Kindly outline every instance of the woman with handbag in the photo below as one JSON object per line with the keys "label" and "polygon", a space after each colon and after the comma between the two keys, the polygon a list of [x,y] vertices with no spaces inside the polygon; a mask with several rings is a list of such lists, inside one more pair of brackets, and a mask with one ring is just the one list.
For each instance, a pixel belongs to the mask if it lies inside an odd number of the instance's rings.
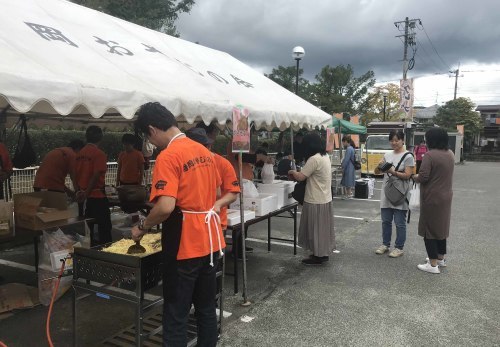
{"label": "woman with handbag", "polygon": [[[395,248],[389,253],[389,257],[396,258],[404,254],[403,250],[406,239],[406,218],[409,207],[407,196],[410,189],[409,179],[413,176],[413,169],[415,164],[413,155],[405,150],[404,145],[404,133],[400,130],[392,130],[389,134],[389,140],[393,151],[385,154],[383,159],[375,170],[375,174],[379,174],[384,173],[383,185],[382,185],[380,206],[381,208],[382,230],[382,245],[375,250],[375,253],[381,255],[389,251],[391,242],[393,220],[396,226],[396,233]],[[386,188],[395,180],[401,180],[400,184],[404,187],[408,187],[399,201],[394,200],[390,191],[386,192]]]}
{"label": "woman with handbag", "polygon": [[426,263],[417,265],[418,269],[427,272],[437,274],[441,273],[439,267],[445,267],[446,263],[444,257],[446,253],[446,241],[449,236],[449,232],[451,215],[451,206],[453,194],[452,187],[452,183],[454,168],[454,153],[448,149],[448,135],[445,129],[441,128],[430,128],[425,135],[429,150],[423,158],[419,174],[414,176],[415,181],[420,183],[420,215],[418,229],[418,234],[423,237],[428,257]]}
{"label": "woman with handbag", "polygon": [[329,260],[329,256],[335,249],[335,236],[333,216],[333,207],[331,189],[331,163],[329,158],[326,154],[326,147],[324,142],[317,133],[311,132],[304,136],[302,144],[304,148],[305,164],[301,171],[291,170],[287,173],[299,182],[307,180],[305,190],[304,200],[299,229],[299,245],[305,249],[312,252],[310,257],[302,260],[303,265],[320,265]]}
{"label": "woman with handbag", "polygon": [[355,168],[354,164],[355,160],[355,152],[353,147],[351,144],[352,141],[350,135],[344,135],[342,138],[342,145],[345,150],[345,154],[341,164],[342,170],[342,175],[341,184],[345,189],[345,193],[342,199],[351,199],[353,196],[353,189],[355,185]]}

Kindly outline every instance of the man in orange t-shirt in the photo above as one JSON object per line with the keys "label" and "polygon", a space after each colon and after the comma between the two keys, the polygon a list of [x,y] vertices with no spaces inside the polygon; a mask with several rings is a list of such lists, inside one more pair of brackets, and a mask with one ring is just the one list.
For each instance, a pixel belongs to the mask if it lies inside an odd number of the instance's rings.
{"label": "man in orange t-shirt", "polygon": [[119,155],[118,162],[117,176],[116,185],[142,185],[144,173],[144,157],[142,153],[134,148],[134,146],[137,141],[136,137],[132,134],[124,134],[122,138],[122,142],[124,149]]}
{"label": "man in orange t-shirt", "polygon": [[[240,191],[239,182],[232,164],[225,158],[217,154],[212,152],[214,157],[216,166],[222,182],[220,187],[222,197],[226,194],[231,194],[234,202],[236,200]],[[205,129],[197,127],[186,132],[187,137],[201,144],[211,150],[211,146],[214,140],[207,136]],[[221,208],[219,215],[220,217],[222,229],[224,232],[227,228],[227,206]]]}
{"label": "man in orange t-shirt", "polygon": [[46,190],[65,193],[69,196],[74,196],[74,191],[66,186],[65,181],[68,174],[69,174],[74,186],[75,186],[74,174],[76,155],[85,144],[82,140],[76,139],[70,142],[67,147],[63,147],[57,148],[47,153],[43,159],[36,173],[33,187],[35,191]]}
{"label": "man in orange t-shirt", "polygon": [[[76,157],[75,172],[76,195],[77,201],[85,206],[84,216],[88,218],[94,218],[98,227],[98,241],[93,236],[91,232],[91,245],[93,246],[111,242],[111,226],[109,203],[105,194],[105,176],[107,169],[107,156],[98,146],[103,136],[102,128],[92,125],[87,128],[86,133],[87,144],[80,150]],[[88,225],[92,231],[93,223]]]}
{"label": "man in orange t-shirt", "polygon": [[4,199],[4,182],[12,175],[13,169],[13,165],[6,146],[2,143],[0,141],[0,199]]}
{"label": "man in orange t-shirt", "polygon": [[138,241],[149,228],[162,223],[162,238],[164,298],[163,331],[164,346],[187,346],[187,323],[191,304],[195,306],[198,328],[198,336],[197,345],[202,346],[216,346],[218,333],[215,302],[216,292],[216,274],[219,255],[225,245],[219,222],[214,212],[219,212],[221,207],[228,205],[233,199],[229,196],[224,196],[217,200],[217,188],[221,182],[212,153],[205,147],[189,139],[178,129],[176,121],[172,113],[159,103],[147,103],[140,107],[135,125],[137,131],[145,135],[151,143],[162,150],[157,157],[153,174],[152,187],[150,198],[154,205],[148,216],[132,229],[132,238]]}

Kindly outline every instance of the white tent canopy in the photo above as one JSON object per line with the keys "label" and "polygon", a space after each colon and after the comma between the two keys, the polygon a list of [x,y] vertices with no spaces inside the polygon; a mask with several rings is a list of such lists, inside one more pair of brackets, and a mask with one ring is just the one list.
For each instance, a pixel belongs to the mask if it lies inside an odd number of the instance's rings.
{"label": "white tent canopy", "polygon": [[0,109],[9,105],[20,113],[32,112],[65,115],[90,115],[97,119],[107,113],[118,113],[130,120],[142,103],[158,101],[168,108],[175,116],[183,118],[190,123],[200,118],[207,123],[215,119],[221,124],[231,118],[232,108],[238,104],[250,110],[250,118],[259,127],[264,126],[315,125],[328,123],[331,119],[329,115],[273,82],[261,74],[226,53],[166,35],[63,0],[0,0]]}

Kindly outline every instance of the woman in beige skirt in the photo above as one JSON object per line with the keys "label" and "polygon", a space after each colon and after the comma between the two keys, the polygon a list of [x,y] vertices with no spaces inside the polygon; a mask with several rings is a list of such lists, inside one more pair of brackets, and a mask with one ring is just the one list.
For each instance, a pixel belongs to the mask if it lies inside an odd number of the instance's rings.
{"label": "woman in beige skirt", "polygon": [[299,245],[312,253],[309,258],[303,259],[302,263],[306,265],[320,265],[329,260],[329,256],[335,248],[335,237],[333,217],[333,209],[331,187],[331,162],[325,151],[326,146],[320,136],[315,131],[304,136],[302,144],[304,148],[306,163],[300,172],[293,170],[289,170],[289,175],[293,176],[295,180],[300,181],[307,180],[306,185],[304,201],[299,228]]}

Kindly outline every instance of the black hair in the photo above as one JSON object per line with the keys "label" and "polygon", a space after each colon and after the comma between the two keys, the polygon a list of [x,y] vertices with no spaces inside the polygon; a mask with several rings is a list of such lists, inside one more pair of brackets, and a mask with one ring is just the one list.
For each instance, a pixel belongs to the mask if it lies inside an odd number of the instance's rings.
{"label": "black hair", "polygon": [[161,104],[157,102],[148,102],[150,103],[143,104],[137,112],[138,116],[136,122],[135,120],[134,127],[136,132],[148,135],[150,134],[149,126],[152,126],[161,130],[165,131],[169,129],[174,126],[177,127],[177,122],[173,114]]}
{"label": "black hair", "polygon": [[197,123],[196,128],[200,128],[205,130],[206,134],[209,136],[214,133],[219,131],[219,129],[215,123],[216,122],[212,122],[208,125],[207,125],[202,121],[201,121]]}
{"label": "black hair", "polygon": [[101,141],[103,136],[103,132],[101,128],[100,127],[95,125],[90,125],[86,130],[86,135],[85,133],[86,141],[89,143],[93,143],[93,144],[97,143]]}
{"label": "black hair", "polygon": [[309,132],[308,134],[304,135],[302,144],[304,147],[304,152],[305,160],[314,155],[318,153],[322,155],[322,156],[326,155],[326,144],[321,138],[319,134],[315,132]]}
{"label": "black hair", "polygon": [[67,146],[68,147],[72,148],[74,151],[78,151],[84,147],[85,145],[84,141],[83,141],[80,139],[72,139]]}
{"label": "black hair", "polygon": [[425,137],[427,145],[429,149],[433,149],[448,150],[448,143],[449,139],[448,134],[446,130],[440,127],[435,127],[430,129],[425,133]]}
{"label": "black hair", "polygon": [[262,154],[267,156],[268,155],[266,150],[263,148],[262,147],[258,148],[255,152],[255,154]]}
{"label": "black hair", "polygon": [[395,136],[399,139],[397,140],[403,140],[404,142],[405,137],[404,132],[401,130],[391,130],[389,134],[389,141],[391,141]]}
{"label": "black hair", "polygon": [[134,135],[129,133],[122,135],[122,144],[126,144],[135,145],[137,142],[137,137]]}
{"label": "black hair", "polygon": [[350,143],[351,141],[351,136],[349,135],[344,135],[342,138],[341,142],[346,142]]}

